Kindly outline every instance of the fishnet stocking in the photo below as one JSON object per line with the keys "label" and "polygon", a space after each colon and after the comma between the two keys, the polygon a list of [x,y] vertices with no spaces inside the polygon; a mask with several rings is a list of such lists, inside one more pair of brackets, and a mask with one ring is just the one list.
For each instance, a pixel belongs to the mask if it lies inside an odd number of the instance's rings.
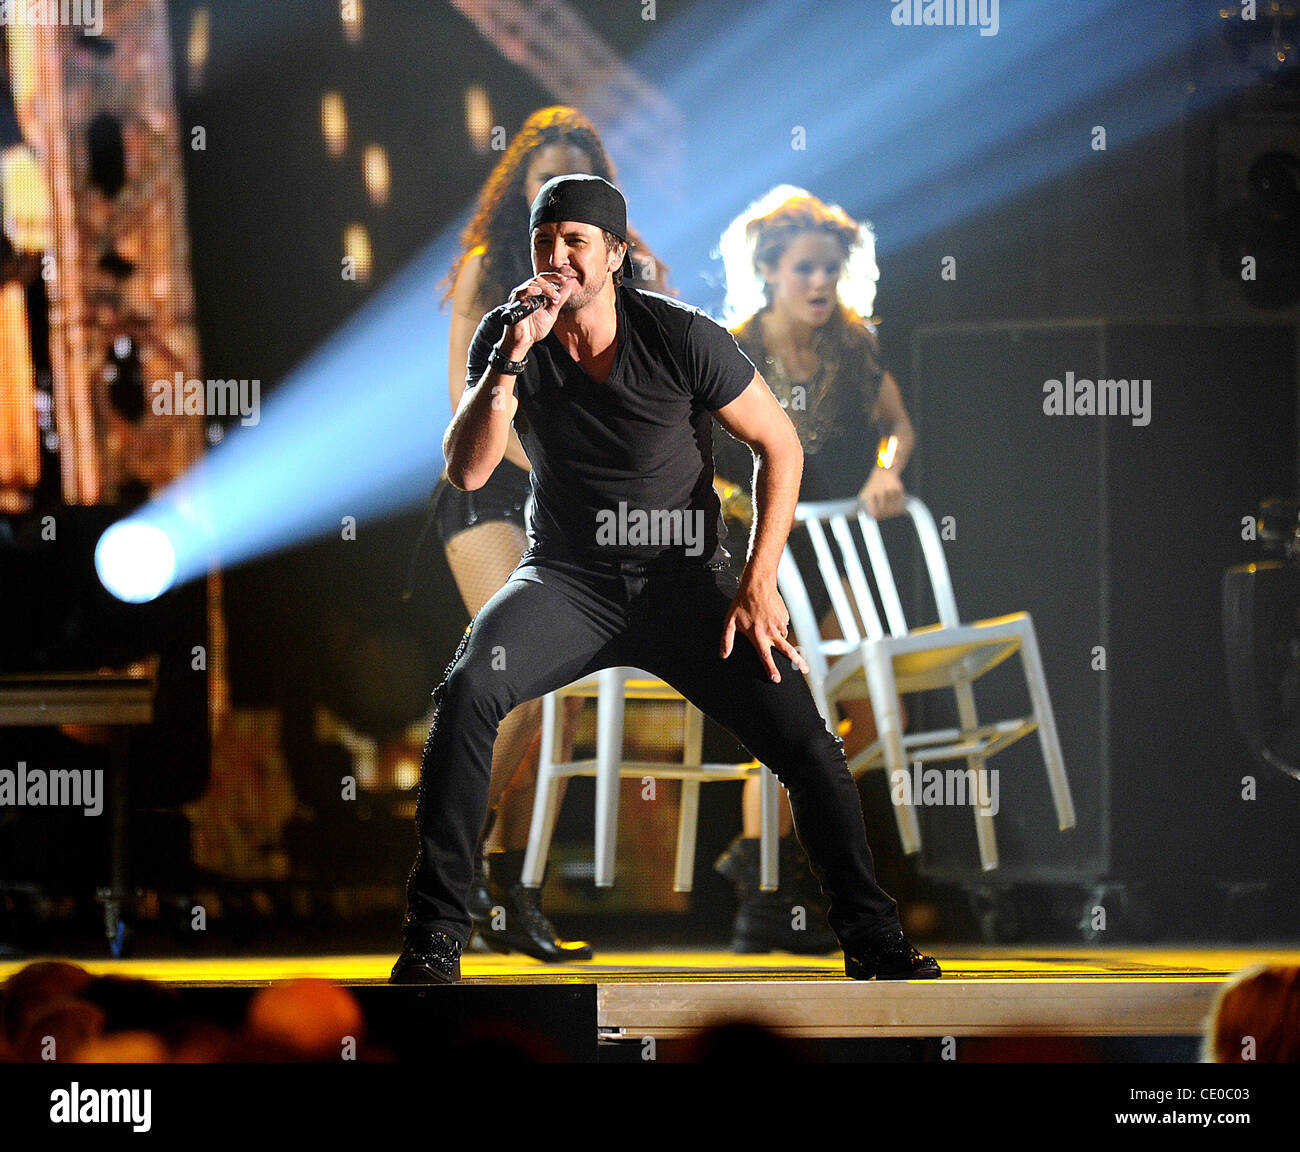
{"label": "fishnet stocking", "polygon": [[[519,705],[502,720],[494,747],[489,792],[489,809],[497,814],[487,846],[518,850],[526,846],[533,805],[540,738],[541,702],[535,700]],[[521,526],[509,521],[493,521],[460,531],[446,545],[446,554],[451,572],[471,617],[505,584],[528,545],[527,535]],[[564,716],[564,747],[561,753],[567,756],[572,741],[572,728],[582,701],[569,701]]]}

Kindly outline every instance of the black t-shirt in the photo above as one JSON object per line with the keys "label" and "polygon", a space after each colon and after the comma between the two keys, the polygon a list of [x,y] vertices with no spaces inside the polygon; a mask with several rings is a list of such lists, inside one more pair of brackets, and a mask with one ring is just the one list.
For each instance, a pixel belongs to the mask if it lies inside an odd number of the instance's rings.
{"label": "black t-shirt", "polygon": [[[781,397],[778,382],[786,377],[764,344],[760,312],[731,331],[740,348],[752,360],[784,406],[799,436],[804,453],[799,502],[854,499],[865,484],[875,464],[877,437],[872,417],[882,386],[884,372],[874,331],[860,321],[844,334],[838,353],[828,354],[826,376],[831,383],[817,387],[817,381],[789,383],[790,390],[802,385],[806,402],[802,405]],[[714,429],[714,460],[718,474],[752,495],[754,463],[751,451],[719,426]],[[788,545],[802,572],[816,570],[816,556],[806,531],[791,531]],[[831,605],[820,580],[812,580],[809,588],[818,619]],[[739,577],[746,559],[740,550],[733,550],[731,570]],[[744,530],[744,524],[732,524],[733,530]]]}
{"label": "black t-shirt", "polygon": [[[721,545],[726,533],[713,485],[712,412],[734,401],[750,383],[756,371],[728,331],[700,310],[656,293],[620,286],[616,288],[617,352],[607,381],[598,384],[587,375],[552,333],[532,347],[514,388],[520,404],[513,423],[530,460],[533,500],[528,530],[536,552],[554,551],[592,560],[650,560],[670,553],[702,563],[727,559]],[[484,317],[469,348],[466,383],[477,386],[504,325],[496,308]]]}
{"label": "black t-shirt", "polygon": [[[803,446],[804,460],[799,502],[855,499],[875,467],[878,434],[872,418],[883,384],[884,372],[874,331],[859,321],[846,335],[845,343],[833,360],[829,384],[818,391],[808,388],[809,382],[793,382],[805,387],[806,404],[783,403]],[[719,427],[714,432],[714,456],[719,475],[751,492],[754,466],[751,452]],[[782,373],[764,344],[759,312],[733,330],[734,339],[774,390]]]}

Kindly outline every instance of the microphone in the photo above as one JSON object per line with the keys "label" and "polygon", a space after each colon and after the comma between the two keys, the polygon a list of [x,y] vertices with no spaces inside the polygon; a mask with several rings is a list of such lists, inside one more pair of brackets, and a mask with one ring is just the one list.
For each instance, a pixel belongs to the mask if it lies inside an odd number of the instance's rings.
{"label": "microphone", "polygon": [[546,296],[538,294],[506,305],[501,312],[501,319],[508,325],[515,325],[545,304],[547,300]]}

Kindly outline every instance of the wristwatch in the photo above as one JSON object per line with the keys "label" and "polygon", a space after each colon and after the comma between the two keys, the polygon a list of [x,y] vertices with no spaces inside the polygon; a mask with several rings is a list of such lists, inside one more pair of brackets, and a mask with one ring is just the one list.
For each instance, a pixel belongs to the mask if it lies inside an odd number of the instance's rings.
{"label": "wristwatch", "polygon": [[506,358],[504,354],[494,347],[489,357],[489,366],[501,373],[507,375],[518,375],[527,367],[527,358],[519,361],[514,361]]}

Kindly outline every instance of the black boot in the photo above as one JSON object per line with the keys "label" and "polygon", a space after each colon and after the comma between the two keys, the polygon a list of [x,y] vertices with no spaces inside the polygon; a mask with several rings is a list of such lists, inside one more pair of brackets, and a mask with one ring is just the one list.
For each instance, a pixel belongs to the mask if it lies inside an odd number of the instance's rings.
{"label": "black boot", "polygon": [[715,869],[735,885],[739,902],[730,950],[738,953],[753,954],[779,950],[808,955],[818,955],[836,951],[838,943],[827,922],[827,905],[800,846],[794,837],[783,837],[780,842],[779,890],[769,893],[761,891],[759,877],[760,843],[758,838],[738,837],[717,861]]}
{"label": "black boot", "polygon": [[404,931],[405,942],[403,950],[392,971],[389,980],[389,984],[455,984],[460,982],[460,968],[461,944],[443,932],[421,932],[407,925]]}
{"label": "black boot", "polygon": [[933,957],[920,954],[911,944],[900,929],[893,929],[871,938],[862,944],[848,943],[845,947],[845,974],[854,979],[932,979],[941,977],[941,969]]}
{"label": "black boot", "polygon": [[481,842],[474,856],[473,877],[466,898],[466,907],[474,928],[470,943],[472,948],[476,946],[480,952],[487,949],[482,943],[483,936],[490,931],[493,901],[490,891],[482,846]]}
{"label": "black boot", "polygon": [[482,940],[483,933],[489,931],[493,902],[489,889],[484,854],[484,846],[494,826],[497,816],[494,811],[489,811],[474,853],[472,880],[466,898],[466,905],[473,927],[469,943],[469,949],[482,952],[489,950]]}
{"label": "black boot", "polygon": [[485,923],[475,921],[481,939],[490,949],[500,952],[519,951],[543,962],[558,963],[592,959],[593,952],[589,943],[562,940],[540,907],[540,889],[525,888],[520,879],[525,855],[523,851],[498,851],[489,854],[487,860],[489,909]]}

